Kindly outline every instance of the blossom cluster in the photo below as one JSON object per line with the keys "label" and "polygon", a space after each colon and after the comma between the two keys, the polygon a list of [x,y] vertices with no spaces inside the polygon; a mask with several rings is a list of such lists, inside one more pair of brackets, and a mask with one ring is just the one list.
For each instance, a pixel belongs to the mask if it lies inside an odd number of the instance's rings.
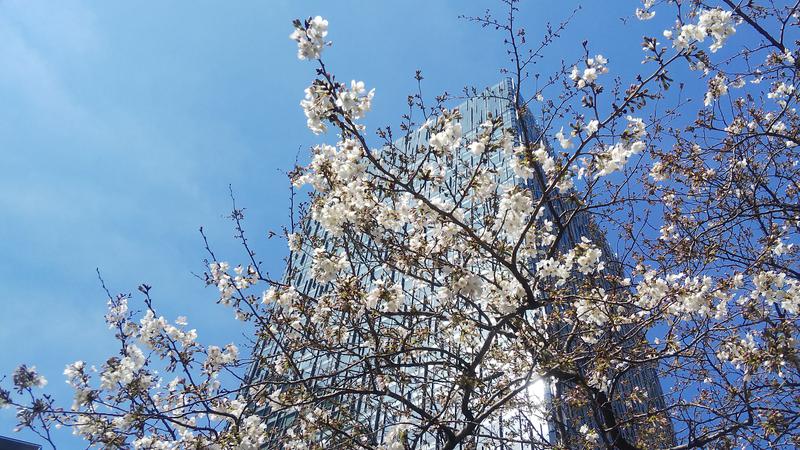
{"label": "blossom cluster", "polygon": [[572,70],[570,74],[570,78],[578,88],[594,85],[599,75],[607,73],[608,69],[606,65],[609,61],[602,55],[597,55],[586,60],[586,67],[581,71],[577,66],[573,66]]}
{"label": "blossom cluster", "polygon": [[595,163],[596,177],[606,176],[623,168],[631,156],[639,154],[645,149],[646,145],[642,140],[646,135],[646,129],[642,119],[627,116],[628,123],[627,127],[623,133],[621,142],[609,146],[596,156]]}
{"label": "blossom cluster", "polygon": [[399,310],[404,300],[404,294],[400,285],[395,283],[387,282],[383,280],[378,280],[372,283],[372,288],[367,294],[365,300],[365,304],[367,308],[372,309],[380,308],[382,310],[391,313]]}
{"label": "blossom cluster", "polygon": [[[718,8],[700,11],[699,19],[697,24],[685,24],[680,27],[678,36],[673,39],[673,46],[680,50],[688,49],[693,42],[703,42],[707,36],[711,36],[714,41],[710,47],[711,52],[715,52],[721,48],[729,37],[736,32],[734,19],[732,17],[732,11],[727,11]],[[664,35],[668,38],[672,38],[672,31],[667,31]]]}
{"label": "blossom cluster", "polygon": [[321,55],[322,50],[326,44],[325,39],[328,32],[328,21],[319,16],[317,16],[306,21],[304,24],[299,21],[295,21],[295,30],[291,33],[290,38],[298,43],[298,58],[302,60],[307,59],[319,59]]}
{"label": "blossom cluster", "polygon": [[602,251],[590,240],[587,237],[583,236],[578,244],[559,258],[550,258],[542,259],[536,262],[536,269],[538,277],[547,278],[554,278],[556,286],[562,286],[566,284],[573,275],[572,272],[575,268],[579,274],[588,275],[596,272],[600,272],[605,268],[605,264],[602,260]]}

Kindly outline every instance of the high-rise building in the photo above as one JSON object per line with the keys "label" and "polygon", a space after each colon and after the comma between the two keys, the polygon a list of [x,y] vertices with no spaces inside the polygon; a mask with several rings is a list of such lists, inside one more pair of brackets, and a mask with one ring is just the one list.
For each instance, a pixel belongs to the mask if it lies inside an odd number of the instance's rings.
{"label": "high-rise building", "polygon": [[31,443],[7,437],[0,436],[0,450],[41,450],[41,445]]}
{"label": "high-rise building", "polygon": [[[533,382],[525,393],[530,410],[526,414],[513,416],[517,422],[524,416],[525,423],[514,423],[502,416],[497,423],[487,425],[501,436],[504,427],[512,429],[517,441],[558,442],[570,447],[569,440],[583,425],[594,426],[593,411],[578,407],[549,407],[569,386],[540,379]],[[480,127],[489,117],[502,118],[503,129],[512,131],[517,137],[526,132],[530,142],[546,141],[530,115],[518,119],[514,103],[514,88],[512,80],[508,79],[479,94],[473,96],[457,107],[461,116],[460,121],[464,142],[471,142],[480,131]],[[636,408],[646,408],[648,404],[663,409],[663,394],[653,366],[630,371],[620,383],[614,403],[614,410],[622,416]],[[324,295],[328,287],[315,281],[312,275],[312,247],[295,253],[290,263],[293,269],[285,281],[303,294],[314,297]],[[355,397],[349,407],[350,421],[355,420],[376,431],[372,437],[372,444],[383,442],[386,425],[395,420],[383,410],[380,401],[370,404]],[[605,239],[586,215],[578,214],[571,220],[559,245],[565,250],[571,249],[584,238],[590,238],[609,259],[612,254]],[[310,347],[307,353],[298,356],[298,369],[311,378],[318,372],[347,366],[349,360],[347,356],[316,353]],[[542,195],[538,183],[516,178],[510,158],[503,152],[494,152],[491,161],[496,184],[517,180],[531,190],[535,198]],[[266,448],[280,448],[284,433],[294,421],[294,413],[272,413],[268,408],[263,411],[273,439]],[[372,274],[369,279],[376,279],[388,275],[406,291],[406,305],[424,301],[433,289],[404,279],[396,273]],[[395,147],[407,150],[429,144],[430,132],[427,127],[422,127],[395,142]],[[302,224],[307,235],[315,236],[329,251],[335,251],[319,223],[309,219]],[[265,362],[278,357],[281,351],[275,341],[263,342],[256,350]],[[251,371],[250,379],[263,380],[276,376],[257,364]],[[631,406],[626,397],[635,390],[643,392],[647,400],[644,405]],[[417,448],[438,449],[436,436],[432,437]],[[462,448],[481,448],[480,437],[467,441]],[[661,435],[672,441],[671,427],[667,418]],[[554,200],[556,213],[564,212],[566,205],[561,200]],[[539,448],[534,445],[521,443],[501,448]],[[623,430],[624,435],[632,437],[641,430],[629,427]],[[620,271],[619,266],[607,259],[606,269]],[[424,398],[419,392],[407,392],[408,398]],[[374,272],[376,268],[356,268],[362,272],[367,271]],[[347,373],[345,369],[340,376],[346,379]],[[445,177],[456,176],[449,171]],[[430,323],[434,329],[438,324]],[[277,330],[279,340],[281,330]]]}

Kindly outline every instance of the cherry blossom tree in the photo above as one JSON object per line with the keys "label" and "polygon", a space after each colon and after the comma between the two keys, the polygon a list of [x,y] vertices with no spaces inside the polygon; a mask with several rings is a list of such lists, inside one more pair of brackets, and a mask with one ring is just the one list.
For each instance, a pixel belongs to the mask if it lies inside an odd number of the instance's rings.
{"label": "cherry blossom tree", "polygon": [[[315,77],[300,102],[310,131],[331,140],[311,148],[311,163],[290,173],[297,195],[309,194],[297,207],[285,234],[290,252],[282,280],[265,276],[244,230],[244,212],[235,206],[231,217],[247,259],[231,264],[208,249],[206,283],[219,288],[219,302],[256,328],[255,348],[202,345],[184,317],[172,323],[159,315],[148,285],[138,287],[142,299],[109,294],[107,322],[120,344],[119,353],[98,366],[78,360],[63,371],[75,394],[72,406],[61,406],[40,390],[47,383],[34,367],[20,366],[0,393],[0,405],[17,408],[20,427],[33,429],[49,440],[52,427],[68,426],[96,447],[150,449],[195,448],[377,449],[534,448],[794,448],[800,444],[800,359],[798,354],[800,191],[797,99],[799,2],[647,0],[632,7],[631,16],[646,22],[656,15],[675,16],[674,26],[643,37],[642,73],[615,73],[614,64],[585,41],[583,57],[550,75],[536,72],[546,46],[565,36],[569,20],[548,28],[539,43],[531,43],[517,16],[518,1],[504,0],[504,12],[465,19],[502,34],[510,61],[514,119],[538,125],[511,128],[506,117],[488,116],[475,133],[464,134],[461,113],[446,95],[428,103],[420,93],[411,96],[400,126],[369,131],[362,122],[376,94],[361,81],[341,82],[325,62],[329,22],[320,17],[295,21],[291,37]],[[666,387],[660,399],[629,380],[650,370]],[[588,225],[583,236],[568,238],[578,220]],[[415,132],[426,136],[422,145],[402,145]],[[692,99],[690,86],[700,83],[705,94]],[[514,176],[497,178],[498,167],[511,167]],[[478,90],[466,90],[467,99],[486,95]]]}

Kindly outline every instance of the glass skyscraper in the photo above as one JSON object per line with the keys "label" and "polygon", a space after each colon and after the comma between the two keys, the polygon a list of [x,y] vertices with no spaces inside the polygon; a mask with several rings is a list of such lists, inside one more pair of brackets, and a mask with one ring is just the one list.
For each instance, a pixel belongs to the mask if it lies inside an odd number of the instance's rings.
{"label": "glass skyscraper", "polygon": [[[594,426],[593,412],[583,407],[552,407],[555,398],[560,397],[569,386],[540,379],[532,383],[527,391],[519,395],[526,396],[530,411],[525,413],[526,422],[513,424],[503,416],[494,424],[489,425],[498,435],[503,435],[503,427],[512,427],[519,443],[500,448],[534,449],[539,445],[523,443],[528,435],[530,442],[558,442],[569,447],[569,441],[582,425]],[[518,119],[514,105],[514,88],[512,80],[508,79],[477,95],[473,96],[457,107],[461,115],[460,121],[465,142],[470,142],[480,131],[480,125],[490,117],[502,118],[503,127],[518,136],[524,131],[531,142],[546,141],[530,114]],[[614,401],[614,409],[621,417],[647,405],[663,409],[663,393],[653,367],[629,371],[619,385],[619,389]],[[386,427],[395,419],[382,408],[382,401],[371,402],[354,397],[348,408],[349,420],[354,420],[369,429],[375,430],[371,438],[371,444],[379,444],[383,441]],[[570,222],[559,245],[562,250],[572,249],[585,236],[602,249],[608,270],[621,272],[618,264],[614,264],[609,247],[605,239],[585,214],[577,214]],[[303,294],[313,297],[324,295],[329,287],[315,281],[311,274],[313,249],[309,247],[294,253],[290,263],[293,269],[285,281]],[[350,356],[319,353],[311,347],[297,353],[298,366],[305,376],[313,377],[317,372],[328,372],[347,367]],[[537,182],[516,178],[510,159],[504,152],[493,152],[490,162],[497,185],[512,180],[527,187],[537,198],[542,194]],[[272,412],[268,408],[262,411],[273,438],[266,448],[281,448],[281,441],[295,420],[294,413]],[[431,295],[433,289],[405,279],[397,273],[381,274],[372,273],[369,280],[388,276],[406,292],[405,307],[416,302],[424,302],[426,297]],[[394,142],[400,150],[411,150],[429,143],[430,133],[428,127],[423,127]],[[315,236],[331,251],[336,250],[319,224],[309,218],[303,224],[305,234]],[[265,341],[255,349],[264,362],[279,357],[280,350],[274,341]],[[645,405],[631,406],[625,399],[634,389],[645,392],[648,399]],[[249,375],[253,380],[265,380],[277,375],[256,364]],[[439,448],[436,435],[432,435],[417,448]],[[479,438],[471,438],[461,448],[483,448]],[[403,393],[410,398],[424,402],[427,397],[419,391]],[[556,213],[563,212],[567,206],[560,200],[554,200]],[[632,437],[640,431],[630,427],[623,430],[625,435]],[[668,427],[663,432],[671,441],[672,429]],[[374,268],[363,268],[363,272],[375,272]],[[343,370],[341,377],[346,380],[347,371]],[[431,323],[432,330],[437,327],[437,323]],[[279,339],[283,330],[277,330]],[[456,176],[449,172],[446,176]]]}

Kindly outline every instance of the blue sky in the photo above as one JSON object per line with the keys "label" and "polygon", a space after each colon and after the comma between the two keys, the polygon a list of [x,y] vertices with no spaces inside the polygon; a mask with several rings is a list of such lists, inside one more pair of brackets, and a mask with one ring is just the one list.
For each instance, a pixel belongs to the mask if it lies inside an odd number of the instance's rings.
{"label": "blue sky", "polygon": [[[169,318],[185,313],[205,344],[243,342],[242,330],[232,319],[230,311],[214,303],[215,293],[192,275],[203,271],[204,250],[197,229],[203,225],[217,254],[234,263],[243,259],[225,215],[229,211],[228,184],[232,184],[240,205],[248,209],[247,225],[260,257],[275,277],[281,274],[285,245],[265,235],[287,223],[288,184],[281,172],[291,168],[297,154],[323,139],[308,132],[298,101],[313,76],[313,66],[295,59],[296,47],[288,38],[293,18],[320,14],[329,19],[333,47],[326,52],[329,64],[342,80],[361,79],[377,91],[368,125],[398,125],[407,94],[415,90],[414,70],[423,69],[425,94],[431,98],[445,90],[455,93],[464,85],[484,86],[496,83],[507,60],[500,35],[457,18],[461,14],[479,14],[500,2],[419,1],[389,2],[313,2],[285,1],[224,3],[204,1],[144,2],[23,1],[7,0],[0,3],[0,210],[0,371],[9,374],[18,363],[35,364],[51,382],[48,388],[67,406],[72,400],[61,373],[65,364],[80,359],[99,365],[116,351],[112,335],[104,325],[105,298],[94,272],[99,267],[112,292],[134,292],[140,282],[152,285],[157,307]],[[619,17],[631,17],[637,2],[587,1],[564,37],[552,47],[540,69],[544,75],[581,55],[581,41],[589,38],[593,52],[608,55],[612,73],[639,69],[640,39],[646,27],[656,36],[664,24],[623,23]],[[521,19],[531,39],[539,39],[546,21],[560,21],[576,5],[572,2],[530,1],[522,5]],[[12,410],[0,410],[0,435],[9,435],[15,423]],[[65,436],[66,449],[78,443]]]}

